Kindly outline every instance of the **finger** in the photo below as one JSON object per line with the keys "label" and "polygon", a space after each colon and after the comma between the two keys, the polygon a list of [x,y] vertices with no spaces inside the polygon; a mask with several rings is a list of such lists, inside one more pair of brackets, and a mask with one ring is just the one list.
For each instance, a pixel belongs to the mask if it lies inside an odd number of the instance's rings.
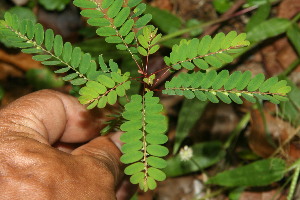
{"label": "finger", "polygon": [[94,117],[92,113],[88,111],[73,97],[51,90],[42,90],[22,97],[1,110],[0,111],[0,126],[5,129],[6,136],[12,136],[9,134],[14,133],[14,136],[18,135],[19,136],[31,138],[47,144],[52,144],[59,140],[60,141],[70,143],[75,143],[84,142],[96,136],[101,128],[100,120]]}
{"label": "finger", "polygon": [[32,139],[24,138],[20,140],[5,141],[0,144],[0,160],[2,164],[0,166],[2,184],[0,184],[0,190],[4,199],[19,199],[21,195],[26,199],[91,199],[116,200],[115,188],[122,175],[120,171],[121,165],[119,158],[121,153],[111,140],[107,136],[96,138],[82,147],[74,151],[72,155],[64,153],[44,144]]}
{"label": "finger", "polygon": [[[120,161],[120,156],[122,155],[119,149],[109,136],[100,136],[102,137],[98,137],[83,145],[71,152],[72,155],[81,155],[88,156],[92,157],[96,159],[101,163],[105,165],[103,166],[108,170],[111,175],[112,176],[105,176],[103,177],[105,182],[108,183],[113,184],[111,185],[114,189],[118,185],[123,176],[122,172],[124,167],[122,163]],[[119,136],[120,133],[115,134]]]}
{"label": "finger", "polygon": [[[109,169],[114,178],[114,185],[111,185],[111,187],[116,188],[116,196],[118,200],[129,200],[133,195],[137,189],[136,185],[132,185],[129,180],[129,176],[124,176],[123,172],[124,166],[119,160],[121,155],[120,149],[122,144],[124,144],[120,141],[121,131],[116,133],[112,133],[108,135],[103,137],[97,138],[82,146],[76,149],[71,153],[74,155],[88,155],[93,157],[99,160],[107,166],[106,168]],[[106,176],[107,179],[111,176]],[[110,181],[104,180],[107,182],[112,182]]]}

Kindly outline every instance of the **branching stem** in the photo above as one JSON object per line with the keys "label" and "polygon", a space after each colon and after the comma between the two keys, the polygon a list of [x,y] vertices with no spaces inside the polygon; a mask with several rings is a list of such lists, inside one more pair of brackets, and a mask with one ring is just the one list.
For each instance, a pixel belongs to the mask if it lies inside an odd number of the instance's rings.
{"label": "branching stem", "polygon": [[147,185],[147,181],[148,167],[147,156],[148,156],[147,152],[147,148],[146,133],[146,123],[145,114],[146,116],[145,109],[145,97],[143,94],[142,103],[142,126],[143,140],[142,138],[143,146],[143,154],[144,170],[144,185]]}
{"label": "branching stem", "polygon": [[178,63],[173,64],[170,66],[171,68],[176,65],[186,62],[189,62],[195,59],[202,58],[212,55],[219,54],[217,53],[221,53],[234,49],[236,49],[241,48],[246,46],[242,45],[237,45],[237,46],[226,48],[228,49],[222,49],[218,51],[209,53],[204,55],[202,55],[189,59],[182,61],[176,62]]}
{"label": "branching stem", "polygon": [[[100,11],[105,15],[103,16],[106,16],[109,21],[112,28],[115,29],[116,33],[117,36],[120,37],[120,38],[125,46],[126,46],[127,50],[130,54],[132,58],[136,64],[139,69],[139,71],[143,73],[144,75],[144,73],[141,67],[138,62],[134,57],[134,56],[127,43],[125,43],[123,36],[120,34],[117,28],[118,27],[115,27],[112,21],[112,19],[110,19],[104,11],[104,9],[100,6],[101,5],[93,0],[91,1],[97,5],[97,8],[96,9]],[[125,4],[125,1],[124,2]]]}
{"label": "branching stem", "polygon": [[232,90],[227,90],[221,89],[217,90],[211,89],[195,88],[189,88],[180,87],[176,88],[168,88],[166,89],[177,90],[184,90],[199,91],[214,92],[229,93],[240,94],[238,93],[243,94],[252,94],[269,95],[277,95],[285,97],[287,95],[283,95],[280,93],[276,93],[264,92],[254,91],[252,92],[248,91]]}

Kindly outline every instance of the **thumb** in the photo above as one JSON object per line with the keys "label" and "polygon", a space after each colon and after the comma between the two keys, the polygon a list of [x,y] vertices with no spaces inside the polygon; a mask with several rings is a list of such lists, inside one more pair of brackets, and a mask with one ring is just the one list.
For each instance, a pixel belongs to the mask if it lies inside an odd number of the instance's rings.
{"label": "thumb", "polygon": [[123,165],[120,161],[120,156],[122,155],[118,147],[119,145],[118,141],[116,141],[115,137],[121,133],[114,133],[114,142],[109,135],[105,136],[98,137],[79,147],[71,152],[72,155],[79,156],[89,156],[94,158],[98,162],[101,170],[104,170],[103,176],[101,177],[106,183],[108,187],[116,188],[123,176]]}

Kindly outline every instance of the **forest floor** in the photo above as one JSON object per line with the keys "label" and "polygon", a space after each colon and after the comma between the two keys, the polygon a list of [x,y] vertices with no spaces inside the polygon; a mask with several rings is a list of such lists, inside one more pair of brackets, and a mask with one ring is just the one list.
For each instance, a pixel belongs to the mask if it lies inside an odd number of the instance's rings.
{"label": "forest floor", "polygon": [[[288,122],[270,113],[277,113],[278,107],[270,103],[264,103],[262,110],[266,119],[261,116],[261,111],[254,109],[252,103],[245,103],[241,105],[221,103],[217,104],[209,104],[200,118],[194,126],[188,137],[194,143],[200,141],[218,140],[224,142],[236,128],[245,113],[250,113],[249,123],[242,130],[244,140],[237,140],[233,150],[229,150],[228,159],[236,166],[245,161],[235,154],[246,155],[249,150],[259,157],[266,158],[274,154],[278,149],[274,148],[266,138],[264,123],[266,123],[272,138],[282,146],[288,143],[288,147],[281,156],[292,162],[300,158],[300,145],[298,137],[294,137],[298,130]],[[234,30],[238,32],[244,32],[251,13],[243,8],[244,0],[238,0],[233,2],[229,10],[222,14],[216,12],[211,0],[149,0],[146,2],[153,6],[168,11],[177,16],[184,22],[194,18],[200,21],[209,21],[224,18],[224,22],[206,27],[199,37],[208,34],[212,35],[220,31],[227,32]],[[263,73],[268,77],[278,75],[286,70],[298,56],[294,48],[284,35],[266,41],[239,59],[229,70],[233,71],[238,70],[244,71],[249,70],[254,74]],[[34,69],[41,69],[45,67],[40,63],[32,60],[31,56],[14,49],[10,49],[0,45],[0,83],[5,93],[1,103],[2,107],[22,96],[34,91],[38,88],[28,80],[28,71]],[[200,199],[209,193],[219,192],[209,199],[228,199],[226,190],[212,188],[208,189],[203,182],[207,179],[207,175],[212,174],[225,163],[221,162],[210,168],[206,169],[205,173],[198,172],[174,178],[169,178],[165,181],[160,183],[156,190],[144,193],[138,192],[139,200],[181,200]],[[78,10],[69,5],[63,12],[49,12],[37,7],[33,9],[39,22],[48,28],[52,28],[56,33],[61,34],[66,41],[79,42],[83,39],[78,30],[86,24],[78,14]],[[241,195],[240,200],[268,200],[277,195],[276,200],[286,199],[285,191],[278,196],[278,185],[271,185],[265,188],[244,190]],[[168,134],[171,142],[176,132],[176,125],[183,99],[179,97],[171,97],[162,96],[162,102],[165,106],[171,122]],[[282,0],[275,3],[272,7],[271,16],[290,19],[300,12],[300,0]],[[289,77],[295,85],[300,86],[300,65],[291,72]],[[158,54],[151,58],[156,67],[161,68],[163,57]],[[6,10],[14,5],[3,0],[0,4],[0,13]],[[70,86],[66,84],[56,89],[63,92],[69,92]],[[295,194],[300,200],[300,186]],[[237,16],[232,15],[240,11],[246,12]],[[41,73],[40,79],[49,75]]]}

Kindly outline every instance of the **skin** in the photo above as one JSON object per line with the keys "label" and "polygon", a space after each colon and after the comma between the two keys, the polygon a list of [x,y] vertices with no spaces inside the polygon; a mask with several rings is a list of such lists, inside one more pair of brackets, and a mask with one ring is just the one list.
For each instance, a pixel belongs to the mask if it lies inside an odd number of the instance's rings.
{"label": "skin", "polygon": [[[107,136],[97,137],[101,126],[100,119],[87,110],[74,98],[61,93],[49,90],[44,90],[30,94],[19,99],[0,110],[0,199],[72,199],[89,200],[98,199],[102,200],[119,199],[129,199],[133,191],[128,181],[124,181],[122,171],[124,166],[120,163],[119,159],[121,155],[119,148],[120,144],[118,140],[119,134],[114,134]],[[66,146],[65,143],[85,143],[76,148],[70,145]]]}

